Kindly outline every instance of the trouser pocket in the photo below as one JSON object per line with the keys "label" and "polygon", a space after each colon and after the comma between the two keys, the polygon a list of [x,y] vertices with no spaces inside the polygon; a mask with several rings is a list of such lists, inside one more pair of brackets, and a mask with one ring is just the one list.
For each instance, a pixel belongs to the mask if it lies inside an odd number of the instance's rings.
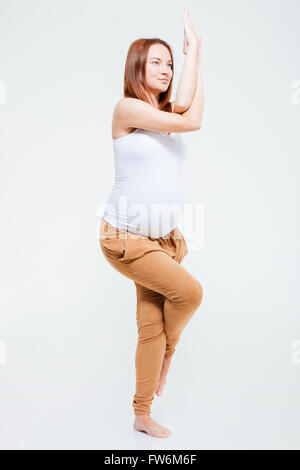
{"label": "trouser pocket", "polygon": [[100,239],[100,245],[104,255],[116,260],[121,260],[124,258],[126,251],[126,238],[116,239],[111,238],[107,237],[109,238]]}
{"label": "trouser pocket", "polygon": [[100,229],[100,237],[99,242],[104,255],[112,259],[118,260],[122,260],[125,256],[127,240],[127,232],[114,227],[102,219]]}

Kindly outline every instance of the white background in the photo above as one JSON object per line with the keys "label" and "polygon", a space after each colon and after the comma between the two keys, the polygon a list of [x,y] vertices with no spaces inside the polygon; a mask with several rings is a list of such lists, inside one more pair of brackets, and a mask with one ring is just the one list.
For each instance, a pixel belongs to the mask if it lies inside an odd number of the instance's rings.
{"label": "white background", "polygon": [[[299,0],[231,0],[126,2],[86,0],[0,1],[0,79],[6,94],[0,106],[1,154],[0,181],[1,210],[0,325],[0,445],[1,449],[299,449],[300,324],[299,275],[300,255],[299,178],[300,68]],[[205,109],[202,130],[183,135],[190,151],[184,165],[185,202],[204,205],[204,242],[202,248],[191,249],[182,264],[201,282],[204,290],[203,303],[181,336],[162,396],[153,398],[152,417],[173,432],[167,440],[152,437],[132,430],[134,416],[131,404],[135,389],[134,358],[137,340],[135,287],[132,281],[118,273],[105,260],[99,247],[97,207],[107,199],[113,183],[113,155],[111,137],[111,121],[114,104],[122,97],[125,59],[130,43],[140,37],[159,37],[169,42],[174,52],[175,72],[172,96],[174,100],[183,60],[183,6],[189,6],[191,19],[203,39],[202,68],[205,92]]]}

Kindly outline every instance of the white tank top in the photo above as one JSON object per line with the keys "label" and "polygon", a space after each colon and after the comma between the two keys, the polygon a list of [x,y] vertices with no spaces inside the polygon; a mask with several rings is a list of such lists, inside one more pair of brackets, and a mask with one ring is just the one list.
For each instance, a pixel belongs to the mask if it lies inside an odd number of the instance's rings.
{"label": "white tank top", "polygon": [[165,134],[160,132],[142,129],[137,129],[131,133],[113,140],[115,178],[112,190],[104,207],[103,218],[114,227],[152,238],[158,238],[166,235],[172,231],[182,217],[184,202],[184,193],[183,182],[181,178],[181,168],[187,153],[187,147],[180,133]]}

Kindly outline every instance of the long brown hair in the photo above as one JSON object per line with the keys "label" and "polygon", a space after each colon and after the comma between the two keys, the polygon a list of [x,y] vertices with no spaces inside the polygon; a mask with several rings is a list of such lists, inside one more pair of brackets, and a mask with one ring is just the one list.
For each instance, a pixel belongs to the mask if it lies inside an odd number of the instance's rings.
{"label": "long brown hair", "polygon": [[[169,50],[172,60],[172,72],[174,68],[174,64],[172,50],[168,43],[158,38],[141,38],[134,41],[130,46],[127,55],[125,67],[124,82],[124,97],[131,97],[139,99],[149,103],[149,99],[146,90],[146,66],[148,53],[150,46],[156,43],[159,43],[165,46]],[[172,89],[173,74],[168,89],[164,92],[160,93],[159,98],[159,109],[168,112],[172,112],[170,100]]]}

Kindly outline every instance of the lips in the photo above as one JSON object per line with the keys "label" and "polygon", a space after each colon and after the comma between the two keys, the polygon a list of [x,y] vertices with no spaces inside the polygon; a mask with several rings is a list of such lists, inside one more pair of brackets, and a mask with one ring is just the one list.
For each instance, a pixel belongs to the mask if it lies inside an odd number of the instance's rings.
{"label": "lips", "polygon": [[160,81],[162,81],[166,83],[168,83],[168,80],[166,79],[160,79]]}

